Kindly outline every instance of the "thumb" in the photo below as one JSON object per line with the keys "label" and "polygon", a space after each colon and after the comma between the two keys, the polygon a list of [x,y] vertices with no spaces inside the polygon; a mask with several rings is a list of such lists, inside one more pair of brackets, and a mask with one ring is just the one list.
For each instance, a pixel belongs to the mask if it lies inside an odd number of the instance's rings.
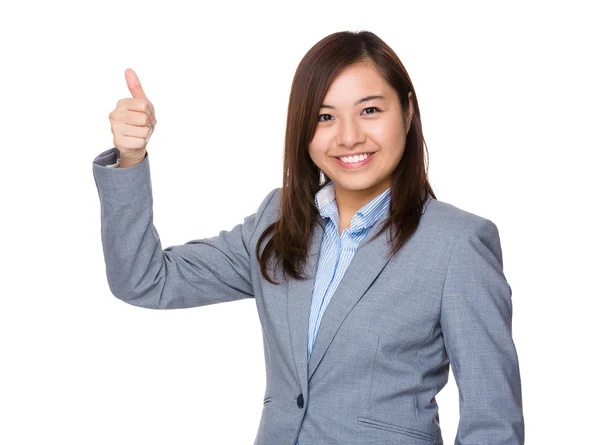
{"label": "thumb", "polygon": [[134,98],[141,98],[148,99],[144,92],[138,77],[132,69],[128,68],[125,72],[126,79],[128,88]]}

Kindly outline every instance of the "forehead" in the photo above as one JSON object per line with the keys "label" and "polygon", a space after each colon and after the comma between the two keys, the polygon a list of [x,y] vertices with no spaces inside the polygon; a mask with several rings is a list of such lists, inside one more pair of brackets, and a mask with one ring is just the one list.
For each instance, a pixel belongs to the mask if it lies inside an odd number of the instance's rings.
{"label": "forehead", "polygon": [[325,102],[329,103],[337,101],[341,106],[344,103],[352,103],[360,97],[370,94],[382,94],[388,96],[392,89],[386,81],[372,65],[364,64],[356,64],[345,68],[334,78],[325,96]]}

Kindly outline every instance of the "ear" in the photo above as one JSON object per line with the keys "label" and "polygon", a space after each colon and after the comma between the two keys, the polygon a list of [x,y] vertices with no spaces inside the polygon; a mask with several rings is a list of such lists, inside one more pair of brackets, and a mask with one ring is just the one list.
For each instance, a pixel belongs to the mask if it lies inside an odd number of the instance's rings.
{"label": "ear", "polygon": [[412,118],[414,113],[414,109],[412,99],[412,91],[408,93],[409,104],[408,109],[406,113],[406,126],[405,124],[406,130],[406,134],[408,134],[412,120]]}

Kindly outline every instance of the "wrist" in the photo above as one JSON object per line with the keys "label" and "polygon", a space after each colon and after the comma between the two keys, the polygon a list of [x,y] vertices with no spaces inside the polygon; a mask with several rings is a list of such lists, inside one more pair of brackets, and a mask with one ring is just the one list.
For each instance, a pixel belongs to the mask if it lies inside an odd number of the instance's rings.
{"label": "wrist", "polygon": [[144,153],[144,155],[140,157],[120,156],[120,159],[119,164],[117,168],[129,168],[139,164],[140,163],[145,159],[146,153]]}

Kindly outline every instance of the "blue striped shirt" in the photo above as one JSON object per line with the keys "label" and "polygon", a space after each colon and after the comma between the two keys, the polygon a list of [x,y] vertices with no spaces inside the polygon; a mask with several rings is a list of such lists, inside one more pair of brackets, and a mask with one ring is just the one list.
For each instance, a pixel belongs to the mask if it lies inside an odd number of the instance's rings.
{"label": "blue striped shirt", "polygon": [[[340,221],[333,182],[329,181],[315,196],[315,202],[320,214],[326,222],[317,268],[311,303],[309,321],[307,358],[310,357],[319,326],[326,308],[338,286],[354,255],[360,242],[369,232],[379,219],[385,215],[389,207],[391,192],[390,187],[357,211],[351,220],[350,227],[344,230],[340,237],[339,232]],[[296,445],[300,445],[297,440]]]}

